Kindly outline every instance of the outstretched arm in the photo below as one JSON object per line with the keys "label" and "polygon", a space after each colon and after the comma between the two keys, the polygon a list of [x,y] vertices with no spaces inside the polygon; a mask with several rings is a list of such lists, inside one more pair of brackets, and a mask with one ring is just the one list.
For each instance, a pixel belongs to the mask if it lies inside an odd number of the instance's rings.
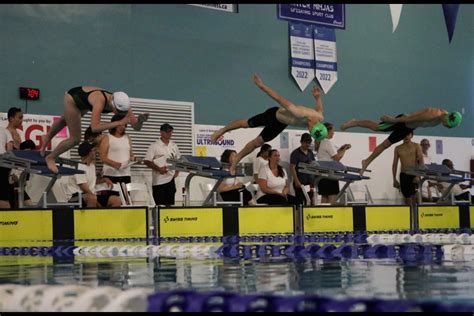
{"label": "outstretched arm", "polygon": [[312,94],[316,101],[316,111],[323,113],[323,106],[321,98],[321,92],[319,87],[315,86],[314,86],[312,90]]}
{"label": "outstretched arm", "polygon": [[396,118],[389,116],[385,115],[381,117],[381,120],[385,122],[396,123],[404,123],[420,121],[426,121],[434,119],[444,114],[445,114],[442,110],[435,108],[426,108],[410,114],[405,116],[403,116]]}
{"label": "outstretched arm", "polygon": [[252,79],[257,86],[268,95],[286,109],[293,115],[298,118],[303,117],[303,116],[298,109],[293,103],[281,96],[276,92],[272,89],[264,84],[260,77],[258,75],[254,74]]}

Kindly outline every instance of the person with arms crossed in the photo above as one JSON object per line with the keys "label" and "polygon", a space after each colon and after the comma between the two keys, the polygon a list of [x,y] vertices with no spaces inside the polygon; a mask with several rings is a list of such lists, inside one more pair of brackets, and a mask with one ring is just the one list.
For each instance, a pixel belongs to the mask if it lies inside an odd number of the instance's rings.
{"label": "person with arms crossed", "polygon": [[[292,175],[293,179],[293,187],[295,192],[295,196],[299,204],[307,205],[307,203],[303,190],[305,190],[305,186],[308,185],[314,187],[314,178],[312,175],[301,173],[297,170],[298,163],[303,162],[308,164],[315,160],[314,154],[310,148],[312,141],[313,141],[309,133],[302,133],[300,140],[300,147],[293,150],[290,156],[290,171]],[[309,198],[312,199],[312,191]]]}

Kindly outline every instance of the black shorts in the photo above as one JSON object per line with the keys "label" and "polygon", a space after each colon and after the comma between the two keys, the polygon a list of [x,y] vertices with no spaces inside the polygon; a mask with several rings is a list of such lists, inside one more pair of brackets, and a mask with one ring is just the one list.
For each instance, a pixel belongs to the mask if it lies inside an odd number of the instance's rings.
{"label": "black shorts", "polygon": [[156,185],[152,186],[153,194],[154,201],[156,205],[163,205],[170,206],[175,204],[175,197],[176,189],[175,178],[173,178],[170,182],[160,185]]}
{"label": "black shorts", "polygon": [[[381,131],[387,132],[388,131],[392,131],[388,138],[389,142],[392,144],[396,143],[402,140],[408,135],[414,131],[416,129],[408,128],[405,123],[394,123],[380,122],[379,125],[378,130]],[[396,117],[404,116],[404,114],[401,114]]]}
{"label": "black shorts", "polygon": [[[97,200],[97,201],[102,207],[106,207],[107,206],[110,195],[108,194],[98,194],[97,196],[96,194]],[[70,203],[74,203],[78,202],[78,194],[76,191],[71,197],[68,202]],[[87,203],[85,199],[83,197],[82,199],[82,207],[87,207]]]}
{"label": "black shorts", "polygon": [[11,196],[9,179],[10,169],[2,167],[0,167],[0,188],[2,188],[0,191],[0,200],[7,201],[9,201]]}
{"label": "black shorts", "polygon": [[405,198],[409,198],[416,194],[417,189],[416,191],[417,184],[412,182],[414,181],[415,176],[406,174],[402,172],[400,174],[400,187],[402,194]]}
{"label": "black shorts", "polygon": [[321,179],[318,184],[318,194],[325,196],[333,195],[337,195],[340,191],[339,186],[339,181],[335,180],[325,179]]}
{"label": "black shorts", "polygon": [[276,118],[276,113],[279,107],[273,107],[260,114],[254,116],[249,119],[247,123],[251,128],[258,127],[264,127],[260,134],[264,141],[264,142],[268,142],[272,140],[282,132],[288,125],[282,123]]}

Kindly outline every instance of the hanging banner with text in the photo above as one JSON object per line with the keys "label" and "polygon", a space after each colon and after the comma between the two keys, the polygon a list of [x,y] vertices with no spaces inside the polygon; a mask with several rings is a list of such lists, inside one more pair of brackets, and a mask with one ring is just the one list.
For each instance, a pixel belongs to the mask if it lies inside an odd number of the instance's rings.
{"label": "hanging banner with text", "polygon": [[314,64],[314,49],[312,35],[312,26],[307,24],[289,22],[289,28],[291,51],[291,72],[293,77],[296,81],[302,92],[315,77]]}
{"label": "hanging banner with text", "polygon": [[313,29],[314,46],[315,56],[315,63],[316,77],[325,94],[326,94],[337,81],[337,65],[336,42],[335,30],[331,28],[318,27],[314,26]]}
{"label": "hanging banner with text", "polygon": [[238,5],[236,4],[190,4],[188,5],[202,7],[204,8],[222,11],[234,13],[238,13]]}
{"label": "hanging banner with text", "polygon": [[324,4],[277,4],[277,15],[278,19],[290,21],[309,23],[322,25],[328,27],[345,29],[345,4],[330,4],[326,3]]}

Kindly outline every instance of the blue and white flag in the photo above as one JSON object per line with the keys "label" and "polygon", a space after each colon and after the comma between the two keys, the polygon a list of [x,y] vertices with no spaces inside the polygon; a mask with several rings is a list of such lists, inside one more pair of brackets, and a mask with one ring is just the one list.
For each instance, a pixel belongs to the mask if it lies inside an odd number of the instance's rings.
{"label": "blue and white flag", "polygon": [[293,77],[296,81],[302,92],[315,77],[314,62],[314,49],[312,41],[312,26],[308,24],[289,22],[289,28],[291,51],[291,72]]}
{"label": "blue and white flag", "polygon": [[337,64],[336,43],[335,30],[332,28],[314,27],[313,34],[314,41],[315,61],[316,77],[325,94],[326,94],[337,81]]}

